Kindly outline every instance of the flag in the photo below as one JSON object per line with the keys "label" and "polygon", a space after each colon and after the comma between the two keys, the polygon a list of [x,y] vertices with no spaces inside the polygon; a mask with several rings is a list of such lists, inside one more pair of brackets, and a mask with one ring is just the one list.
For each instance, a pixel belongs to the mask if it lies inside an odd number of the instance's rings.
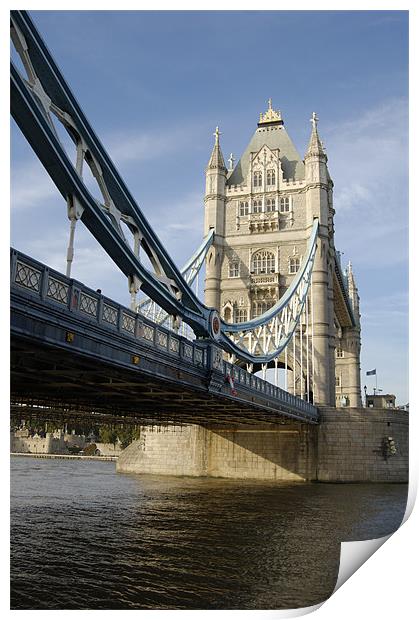
{"label": "flag", "polygon": [[372,369],[374,370],[368,371],[366,373],[367,376],[376,375],[376,369]]}

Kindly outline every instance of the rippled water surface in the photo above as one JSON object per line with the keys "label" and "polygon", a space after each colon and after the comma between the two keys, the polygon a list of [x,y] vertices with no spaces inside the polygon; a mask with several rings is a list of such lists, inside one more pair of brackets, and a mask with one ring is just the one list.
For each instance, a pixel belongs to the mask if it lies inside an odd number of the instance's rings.
{"label": "rippled water surface", "polygon": [[403,518],[408,485],[383,485],[285,484],[200,478],[183,478],[116,474],[114,462],[45,459],[14,457],[11,461],[12,482],[11,513],[11,605],[13,609],[272,609],[314,605],[326,599],[333,592],[339,565],[340,541],[382,537],[396,530]]}

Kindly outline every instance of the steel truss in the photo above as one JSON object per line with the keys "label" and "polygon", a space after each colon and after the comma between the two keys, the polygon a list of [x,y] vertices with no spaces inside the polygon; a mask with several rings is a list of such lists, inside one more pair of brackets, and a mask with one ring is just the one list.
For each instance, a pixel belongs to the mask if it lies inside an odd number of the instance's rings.
{"label": "steel truss", "polygon": [[[210,321],[212,311],[199,300],[187,284],[127,188],[107,153],[95,134],[28,14],[24,11],[11,11],[11,37],[27,74],[25,79],[11,62],[11,111],[15,120],[67,203],[70,221],[81,220],[129,280],[132,295],[140,289],[173,317],[181,316],[199,336],[212,336]],[[76,147],[76,158],[75,165],[71,162],[59,138],[53,122],[52,116],[62,124]],[[85,164],[89,167],[104,201],[97,201],[89,191],[83,177],[83,168]],[[153,273],[141,262],[140,249],[144,251],[153,268]],[[71,262],[71,240],[68,261]],[[130,237],[125,236],[122,224]]]}
{"label": "steel truss", "polygon": [[[198,284],[198,274],[204,262],[208,252],[213,242],[214,234],[214,230],[211,229],[196,252],[190,258],[180,271],[189,287],[195,283]],[[161,307],[160,309],[152,299],[145,298],[136,306],[136,310],[148,318],[161,325],[172,328],[174,327],[179,328],[179,325],[173,325],[174,321]],[[198,295],[197,286],[196,293]]]}
{"label": "steel truss", "polygon": [[[304,308],[310,281],[317,241],[318,221],[314,220],[306,259],[288,290],[275,306],[257,318],[245,323],[229,324],[221,321],[216,310],[206,307],[190,287],[212,242],[211,234],[206,238],[198,251],[180,272],[175,265],[126,186],[109,156],[94,132],[28,14],[24,11],[11,11],[11,38],[25,69],[25,78],[11,62],[11,107],[12,115],[66,202],[70,221],[70,238],[67,256],[67,272],[69,276],[73,257],[73,240],[77,221],[81,220],[128,279],[133,305],[140,289],[151,300],[162,309],[161,322],[167,321],[163,314],[173,317],[174,325],[178,326],[181,320],[188,324],[197,336],[214,340],[232,356],[250,363],[266,364],[277,358],[286,347],[295,332]],[[71,162],[55,128],[54,120],[60,122],[75,145],[75,164]],[[82,173],[87,164],[98,186],[102,200],[95,200],[88,188]],[[141,258],[142,251],[146,256],[153,269],[147,268]]]}
{"label": "steel truss", "polygon": [[221,342],[234,341],[233,352],[236,357],[251,363],[257,362],[262,364],[266,364],[278,357],[290,341],[300,321],[304,310],[311,281],[311,277],[317,245],[318,227],[318,219],[314,219],[313,226],[305,259],[290,286],[281,298],[274,306],[258,317],[246,322],[233,324],[222,322],[221,333]]}

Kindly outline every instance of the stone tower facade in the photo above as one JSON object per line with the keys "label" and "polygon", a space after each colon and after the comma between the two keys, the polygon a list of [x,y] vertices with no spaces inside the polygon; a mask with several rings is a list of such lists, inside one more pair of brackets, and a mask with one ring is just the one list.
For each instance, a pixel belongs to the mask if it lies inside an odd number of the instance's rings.
{"label": "stone tower facade", "polygon": [[[324,405],[361,406],[359,352],[360,346],[359,298],[351,266],[342,274],[339,257],[334,248],[334,232],[333,183],[329,174],[326,154],[317,131],[317,117],[313,112],[311,133],[304,161],[300,157],[287,132],[280,112],[273,109],[270,99],[267,112],[260,115],[256,130],[247,148],[236,165],[231,154],[227,170],[221,149],[218,128],[215,133],[215,142],[206,171],[205,214],[205,234],[213,227],[215,234],[213,246],[207,256],[205,290],[205,305],[217,308],[225,322],[244,322],[261,314],[278,301],[293,280],[305,256],[314,218],[319,220],[318,244],[312,278],[314,373],[314,403]],[[292,370],[288,360],[286,369]]]}

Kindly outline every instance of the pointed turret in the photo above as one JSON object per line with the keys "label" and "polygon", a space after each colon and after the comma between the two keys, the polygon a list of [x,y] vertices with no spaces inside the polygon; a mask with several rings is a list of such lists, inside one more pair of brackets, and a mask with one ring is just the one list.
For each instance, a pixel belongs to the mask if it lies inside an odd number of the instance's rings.
{"label": "pointed turret", "polygon": [[217,126],[214,134],[215,141],[206,170],[206,190],[204,202],[205,204],[205,234],[207,234],[210,228],[214,229],[215,236],[214,237],[213,246],[208,254],[207,261],[205,288],[205,302],[209,307],[220,308],[220,297],[221,267],[223,255],[223,247],[225,231],[225,218],[226,184],[227,171],[220,145],[220,132]]}
{"label": "pointed turret", "polygon": [[336,361],[336,375],[341,377],[341,386],[348,398],[348,405],[354,407],[358,407],[362,406],[360,381],[360,356],[361,338],[359,300],[358,290],[356,285],[351,262],[349,262],[345,271],[346,287],[354,321],[354,325],[343,327],[339,342],[339,348],[344,351]]}
{"label": "pointed turret", "polygon": [[[305,175],[308,185],[321,183],[326,191],[330,187],[331,180],[327,166],[327,158],[323,143],[320,139],[317,129],[317,124],[319,120],[317,115],[314,111],[310,120],[312,126],[310,138],[304,160],[305,170]],[[311,216],[320,217],[320,224],[326,224],[329,216],[328,210],[326,207],[323,213],[319,213],[317,208]],[[328,201],[324,201],[325,207]]]}
{"label": "pointed turret", "polygon": [[219,127],[217,126],[214,134],[215,138],[215,143],[207,166],[207,170],[214,169],[218,169],[227,172],[222,152],[220,147],[219,138],[220,134]]}
{"label": "pointed turret", "polygon": [[327,158],[323,144],[319,137],[317,129],[318,118],[316,113],[314,111],[310,120],[312,124],[312,130],[310,138],[305,157],[306,161],[310,157],[314,157],[324,159],[325,162],[327,162]]}
{"label": "pointed turret", "polygon": [[309,142],[304,161],[306,188],[306,213],[308,230],[314,218],[319,218],[319,233],[312,275],[313,305],[316,309],[315,315],[313,345],[319,359],[328,360],[328,365],[324,367],[323,372],[317,375],[315,382],[315,397],[318,404],[335,405],[335,376],[334,333],[333,280],[329,265],[334,264],[333,229],[333,223],[332,198],[330,190],[330,179],[327,168],[327,159],[317,131],[318,116],[313,112],[311,119],[312,129]]}
{"label": "pointed turret", "polygon": [[352,268],[352,264],[350,260],[346,270],[347,281],[348,285],[348,293],[352,306],[354,317],[359,326],[360,321],[359,304],[359,296]]}

